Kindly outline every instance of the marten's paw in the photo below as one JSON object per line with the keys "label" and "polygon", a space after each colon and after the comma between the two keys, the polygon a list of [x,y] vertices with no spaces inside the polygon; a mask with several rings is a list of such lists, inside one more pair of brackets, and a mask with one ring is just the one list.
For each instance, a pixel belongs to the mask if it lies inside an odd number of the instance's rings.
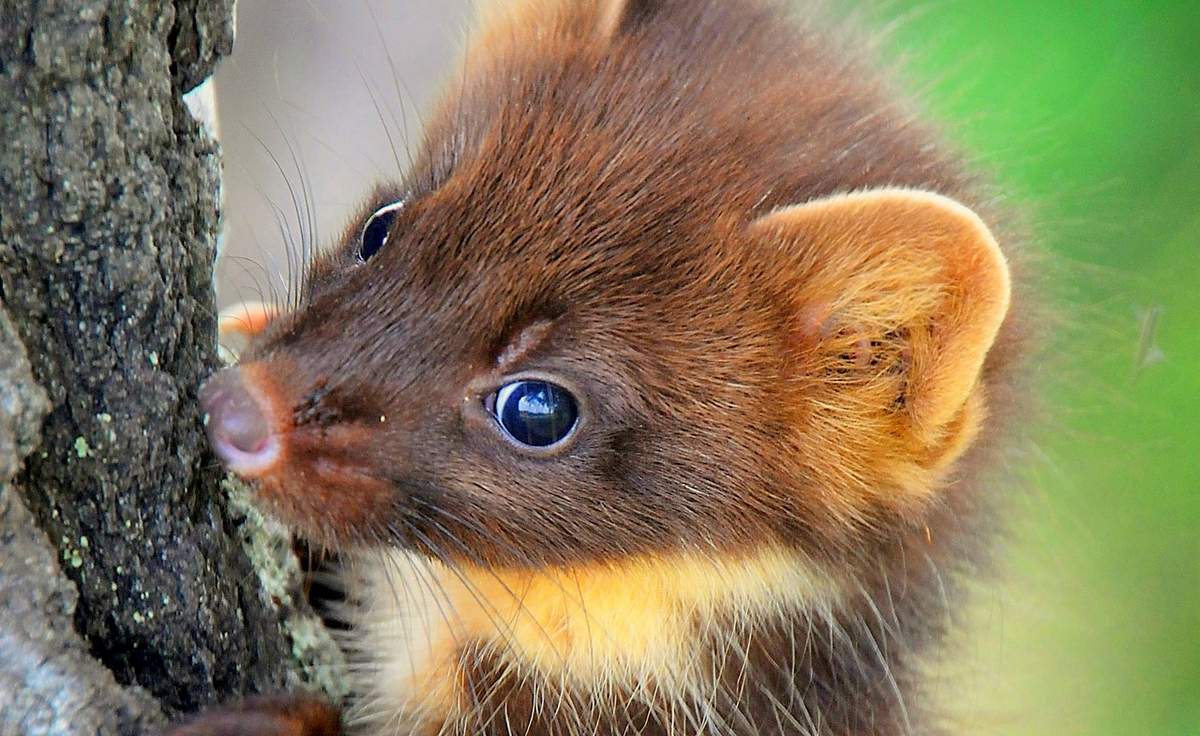
{"label": "marten's paw", "polygon": [[166,729],[161,736],[338,736],[342,733],[339,710],[326,702],[308,695],[281,695],[250,698],[237,704],[209,710]]}

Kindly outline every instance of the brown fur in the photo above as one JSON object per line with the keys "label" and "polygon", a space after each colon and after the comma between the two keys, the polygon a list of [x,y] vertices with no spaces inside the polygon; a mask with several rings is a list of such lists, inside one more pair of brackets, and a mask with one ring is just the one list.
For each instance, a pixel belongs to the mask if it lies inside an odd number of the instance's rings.
{"label": "brown fur", "polygon": [[[404,184],[382,188],[353,221],[342,244],[313,265],[299,310],[276,319],[254,343],[242,371],[274,408],[277,432],[287,437],[283,463],[258,479],[264,500],[305,533],[335,545],[395,545],[430,556],[448,570],[482,570],[500,581],[479,611],[500,609],[518,579],[605,574],[650,560],[650,578],[629,577],[630,616],[638,616],[639,582],[663,574],[652,562],[685,553],[728,562],[780,548],[824,586],[824,594],[794,599],[764,593],[768,614],[739,617],[738,597],[707,596],[687,638],[704,673],[683,693],[655,681],[619,682],[602,695],[522,659],[539,645],[482,624],[454,641],[440,686],[450,699],[412,728],[428,733],[779,733],[857,736],[937,732],[920,690],[920,666],[940,642],[956,605],[960,577],[979,559],[999,427],[992,405],[1008,398],[1017,340],[1011,319],[995,334],[1009,297],[987,226],[996,220],[959,160],[837,32],[794,24],[772,3],[705,0],[613,3],[535,1],[494,17],[429,127],[423,154]],[[492,431],[480,400],[514,370],[554,376],[581,399],[583,422],[573,442],[550,456],[523,456]],[[363,266],[351,257],[363,222],[375,208],[407,197],[385,249]],[[825,197],[898,188],[939,194],[970,209],[904,198],[817,211]]]}
{"label": "brown fur", "polygon": [[313,697],[304,696],[274,697],[269,696],[248,699],[237,705],[205,713],[194,719],[175,725],[170,731],[170,736],[339,736],[342,732],[339,715],[335,709]]}

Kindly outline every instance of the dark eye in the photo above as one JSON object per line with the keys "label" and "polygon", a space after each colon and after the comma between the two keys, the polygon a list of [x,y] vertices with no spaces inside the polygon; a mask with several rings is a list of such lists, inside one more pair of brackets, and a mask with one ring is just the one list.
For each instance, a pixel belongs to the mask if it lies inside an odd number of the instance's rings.
{"label": "dark eye", "polygon": [[399,201],[380,208],[371,215],[361,233],[358,255],[362,261],[368,260],[380,250],[387,242],[394,219],[404,205],[404,201]]}
{"label": "dark eye", "polygon": [[488,398],[488,407],[502,428],[512,439],[521,444],[534,447],[545,447],[556,444],[568,436],[578,421],[578,408],[574,397],[565,389],[549,382],[534,380],[524,380],[506,384]]}

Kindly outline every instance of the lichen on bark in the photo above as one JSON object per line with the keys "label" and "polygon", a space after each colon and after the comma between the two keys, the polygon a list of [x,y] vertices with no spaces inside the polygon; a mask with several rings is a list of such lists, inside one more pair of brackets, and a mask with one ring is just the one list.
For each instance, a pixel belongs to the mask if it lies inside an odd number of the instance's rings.
{"label": "lichen on bark", "polygon": [[301,678],[278,609],[265,599],[220,488],[222,472],[206,450],[196,404],[198,386],[217,364],[212,274],[218,223],[219,151],[182,104],[182,94],[209,75],[217,59],[231,49],[233,0],[158,2],[122,0],[10,0],[0,20],[0,277],[0,297],[28,354],[33,377],[45,390],[50,406],[34,452],[14,481],[33,517],[55,547],[60,566],[78,592],[73,626],[120,684],[146,688],[169,716],[243,693],[280,689]]}

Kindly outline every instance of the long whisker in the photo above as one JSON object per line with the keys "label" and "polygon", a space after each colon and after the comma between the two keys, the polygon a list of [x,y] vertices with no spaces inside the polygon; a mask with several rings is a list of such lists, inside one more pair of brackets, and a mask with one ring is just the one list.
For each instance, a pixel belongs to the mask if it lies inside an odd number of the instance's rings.
{"label": "long whisker", "polygon": [[[288,272],[288,308],[295,309],[299,307],[300,282],[297,277],[301,277],[306,261],[305,257],[308,252],[307,238],[309,234],[309,227],[302,203],[302,198],[298,193],[282,163],[266,143],[264,139],[248,127],[244,126],[249,133],[269,157],[278,173],[283,180],[289,194],[299,231],[299,253],[296,249],[296,242],[293,238],[291,229],[283,225],[288,221],[280,209],[271,202],[272,208],[281,224],[280,228],[285,237]],[[272,116],[277,126],[279,122]],[[281,127],[280,134],[284,135]]]}
{"label": "long whisker", "polygon": [[[407,117],[405,113],[404,95],[401,88],[409,92],[409,98],[413,99],[411,94],[400,75],[389,45],[384,37],[380,23],[371,0],[364,0],[376,30],[376,34],[387,61],[400,110],[399,119],[402,139],[407,161],[407,168],[401,167],[397,155],[397,165],[401,174],[413,168],[413,159]],[[423,129],[425,121],[420,121]]]}

